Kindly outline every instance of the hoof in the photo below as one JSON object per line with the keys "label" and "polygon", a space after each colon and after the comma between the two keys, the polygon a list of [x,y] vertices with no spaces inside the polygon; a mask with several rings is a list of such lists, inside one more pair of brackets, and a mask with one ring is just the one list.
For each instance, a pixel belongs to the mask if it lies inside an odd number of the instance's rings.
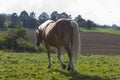
{"label": "hoof", "polygon": [[62,66],[63,70],[66,69],[66,65],[64,63]]}
{"label": "hoof", "polygon": [[70,73],[74,73],[75,72],[73,68],[69,67],[67,69]]}
{"label": "hoof", "polygon": [[47,68],[51,68],[51,65],[48,65]]}
{"label": "hoof", "polygon": [[75,73],[74,69],[72,72],[72,70],[68,72],[71,74]]}
{"label": "hoof", "polygon": [[71,71],[71,67],[68,66],[67,70],[70,71]]}

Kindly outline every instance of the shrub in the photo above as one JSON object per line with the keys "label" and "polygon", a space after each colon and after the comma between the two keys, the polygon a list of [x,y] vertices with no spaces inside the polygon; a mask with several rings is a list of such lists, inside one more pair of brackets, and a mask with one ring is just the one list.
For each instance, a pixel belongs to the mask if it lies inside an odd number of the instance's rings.
{"label": "shrub", "polygon": [[30,51],[34,52],[37,51],[41,51],[45,49],[39,48],[38,48],[31,43],[30,42],[26,32],[26,29],[25,28],[17,27],[19,28],[15,28],[8,31],[4,33],[1,33],[0,36],[0,49],[4,50],[19,51],[25,51],[25,52],[27,51],[32,52]]}
{"label": "shrub", "polygon": [[0,48],[7,50],[18,50],[18,46],[19,46],[17,42],[17,39],[21,38],[25,40],[27,39],[26,32],[26,30],[22,28],[15,28],[17,29],[12,29],[6,32],[6,34],[4,33],[5,34],[1,41],[1,45],[2,47]]}
{"label": "shrub", "polygon": [[32,44],[28,42],[28,41],[21,38],[19,38],[18,40],[17,38],[18,50],[21,51],[30,51],[34,52],[37,51],[37,48]]}
{"label": "shrub", "polygon": [[37,51],[42,52],[47,52],[45,48],[46,47],[40,46],[38,46],[37,49]]}

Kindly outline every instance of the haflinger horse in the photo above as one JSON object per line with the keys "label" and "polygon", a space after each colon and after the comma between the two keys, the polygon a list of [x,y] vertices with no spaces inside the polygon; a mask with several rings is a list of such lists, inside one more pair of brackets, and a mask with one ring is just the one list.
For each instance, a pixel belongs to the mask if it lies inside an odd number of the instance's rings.
{"label": "haflinger horse", "polygon": [[46,49],[47,49],[48,57],[49,65],[48,63],[48,68],[52,67],[51,66],[50,50],[50,46],[52,46],[56,48],[57,48],[58,54],[58,60],[59,60],[61,65],[63,69],[66,69],[66,65],[63,63],[61,55],[61,49],[63,46],[65,50],[68,54],[69,59],[68,66],[67,70],[71,72],[75,72],[74,71],[73,59],[77,60],[78,56],[79,53],[80,55],[80,34],[78,25],[76,21],[69,19],[60,19],[56,21],[56,22],[52,20],[48,20],[40,25],[37,29],[36,31],[37,39],[36,44],[39,46],[42,41],[44,41]]}

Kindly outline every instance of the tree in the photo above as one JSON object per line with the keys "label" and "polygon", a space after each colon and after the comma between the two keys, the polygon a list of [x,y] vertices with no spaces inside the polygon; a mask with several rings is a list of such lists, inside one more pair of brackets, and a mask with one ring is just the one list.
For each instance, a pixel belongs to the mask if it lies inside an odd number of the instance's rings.
{"label": "tree", "polygon": [[5,23],[5,16],[2,14],[0,14],[0,28],[3,28]]}
{"label": "tree", "polygon": [[83,24],[82,24],[85,20],[80,16],[82,15],[78,15],[74,20],[78,23],[79,27],[83,27]]}
{"label": "tree", "polygon": [[87,24],[86,28],[89,29],[91,29],[93,26],[93,22],[91,20],[87,20]]}
{"label": "tree", "polygon": [[53,13],[52,11],[51,18],[52,20],[56,21],[61,18],[71,18],[71,15],[69,15],[66,13],[65,12],[61,13],[61,14],[56,11],[54,11]]}
{"label": "tree", "polygon": [[39,25],[40,24],[41,24],[47,20],[49,19],[49,15],[45,12],[43,12],[43,14],[42,12],[38,18]]}
{"label": "tree", "polygon": [[110,27],[112,27],[112,29],[116,30],[120,30],[120,27],[118,25],[114,24]]}
{"label": "tree", "polygon": [[58,19],[63,18],[70,18],[70,16],[66,13],[64,12],[58,15]]}
{"label": "tree", "polygon": [[38,24],[38,22],[36,18],[35,19],[35,14],[36,13],[32,12],[30,14],[28,26],[29,28],[33,28],[37,26]]}
{"label": "tree", "polygon": [[13,28],[16,27],[19,23],[20,22],[18,17],[17,13],[13,13],[10,17],[10,19],[11,23],[10,23],[9,27]]}
{"label": "tree", "polygon": [[19,17],[19,18],[23,25],[23,27],[28,27],[28,23],[29,17],[28,13],[26,11],[22,11]]}
{"label": "tree", "polygon": [[30,15],[31,18],[35,18],[35,13],[33,12],[31,12]]}
{"label": "tree", "polygon": [[58,20],[58,16],[61,15],[56,11],[52,12],[52,14],[50,16],[52,20],[57,21]]}

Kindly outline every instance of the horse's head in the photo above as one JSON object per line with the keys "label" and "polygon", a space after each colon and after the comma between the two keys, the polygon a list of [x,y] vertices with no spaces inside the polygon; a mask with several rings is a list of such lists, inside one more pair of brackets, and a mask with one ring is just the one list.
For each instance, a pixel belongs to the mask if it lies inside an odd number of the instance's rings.
{"label": "horse's head", "polygon": [[36,45],[39,46],[42,41],[42,30],[36,29],[36,37],[37,37],[36,41]]}

